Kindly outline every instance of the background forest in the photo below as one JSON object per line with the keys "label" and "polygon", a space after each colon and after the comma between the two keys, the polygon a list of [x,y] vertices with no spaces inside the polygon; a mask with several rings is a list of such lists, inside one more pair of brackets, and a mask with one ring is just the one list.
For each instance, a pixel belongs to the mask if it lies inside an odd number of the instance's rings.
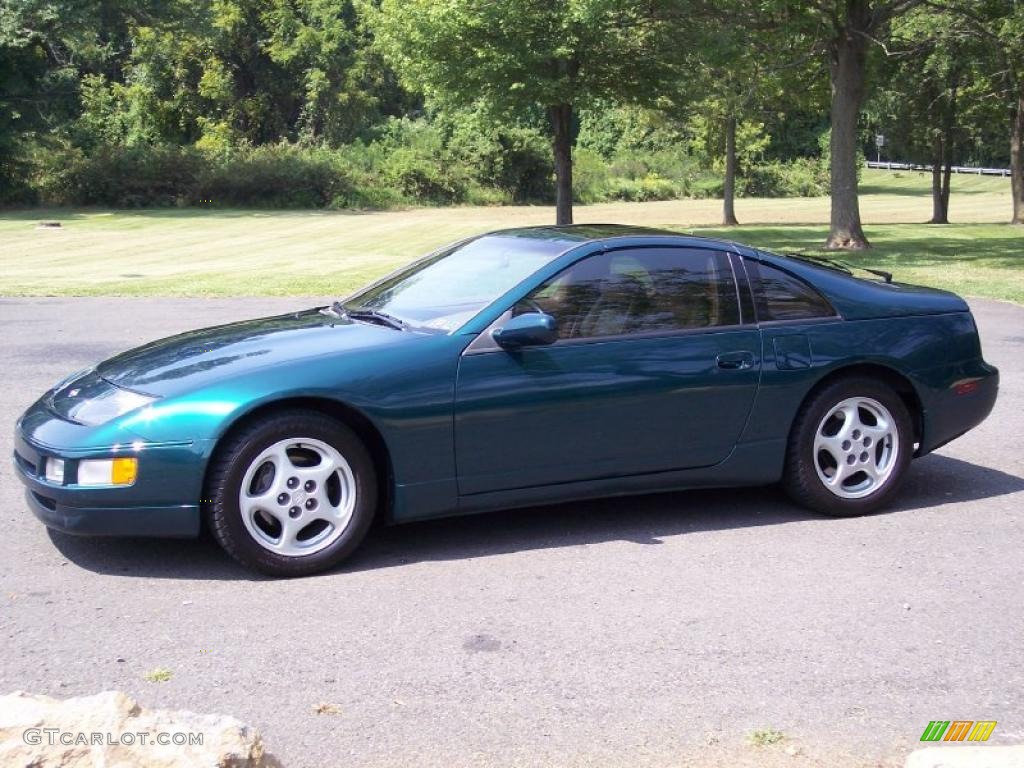
{"label": "background forest", "polygon": [[1,0],[0,5],[0,205],[44,205],[380,208],[426,204],[553,203],[561,184],[565,204],[725,196],[724,221],[730,224],[732,196],[833,196],[833,235],[837,194],[850,184],[832,161],[833,152],[875,158],[875,135],[885,134],[882,159],[935,164],[936,221],[945,220],[943,165],[1015,166],[1015,199],[1020,197],[1020,145],[1024,111],[1024,5],[1014,0],[939,0],[671,1],[640,5],[612,0],[510,0],[498,4],[476,0]]}

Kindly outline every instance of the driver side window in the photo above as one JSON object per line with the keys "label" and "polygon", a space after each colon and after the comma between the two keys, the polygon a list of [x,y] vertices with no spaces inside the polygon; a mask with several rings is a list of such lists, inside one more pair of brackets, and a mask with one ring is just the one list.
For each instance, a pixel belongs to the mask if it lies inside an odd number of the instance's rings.
{"label": "driver side window", "polygon": [[551,315],[558,321],[558,339],[583,339],[739,324],[739,310],[735,284],[727,254],[718,251],[680,248],[643,248],[606,252],[589,257],[571,266],[541,286],[517,304],[513,311],[515,315],[538,310]]}

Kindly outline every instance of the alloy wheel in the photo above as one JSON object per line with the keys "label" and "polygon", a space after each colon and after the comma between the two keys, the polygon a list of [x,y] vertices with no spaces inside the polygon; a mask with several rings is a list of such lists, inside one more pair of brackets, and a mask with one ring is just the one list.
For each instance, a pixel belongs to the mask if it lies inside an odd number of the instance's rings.
{"label": "alloy wheel", "polygon": [[239,493],[239,505],[244,525],[254,541],[264,548],[279,555],[293,557],[313,554],[327,548],[343,534],[351,521],[356,502],[356,483],[352,469],[341,453],[326,442],[310,438],[293,438],[278,441],[265,449],[251,462],[244,475]]}
{"label": "alloy wheel", "polygon": [[814,464],[818,477],[827,489],[836,496],[846,499],[858,499],[871,495],[885,485],[896,466],[900,448],[899,434],[895,420],[887,408],[876,400],[865,397],[851,397],[843,400],[830,409],[821,421],[815,433],[814,448]]}

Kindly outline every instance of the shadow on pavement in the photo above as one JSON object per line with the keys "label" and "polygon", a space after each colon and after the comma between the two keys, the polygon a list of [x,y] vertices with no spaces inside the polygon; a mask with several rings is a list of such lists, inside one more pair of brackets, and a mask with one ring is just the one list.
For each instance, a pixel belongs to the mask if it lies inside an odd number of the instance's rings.
{"label": "shadow on pavement", "polygon": [[891,511],[914,510],[992,498],[1024,491],[1024,478],[989,467],[938,454],[931,454],[913,462],[901,492]]}
{"label": "shadow on pavement", "polygon": [[205,530],[199,539],[167,539],[80,537],[48,529],[47,533],[53,544],[67,560],[83,568],[97,573],[115,576],[204,580],[220,580],[257,581],[269,578],[246,570],[225,554]]}
{"label": "shadow on pavement", "polygon": [[[375,526],[362,547],[339,571],[352,572],[401,566],[416,562],[457,560],[517,552],[627,540],[642,545],[660,545],[663,538],[689,533],[814,520],[825,526],[832,520],[794,506],[777,487],[749,489],[699,490],[597,500],[414,523],[395,527]],[[113,539],[78,538],[50,531],[50,538],[65,557],[86,570],[117,576],[211,580],[262,580],[266,578],[246,571],[223,553],[207,533],[198,540]],[[997,497],[1024,490],[1024,478],[954,458],[934,454],[914,462],[900,499],[885,515]]]}

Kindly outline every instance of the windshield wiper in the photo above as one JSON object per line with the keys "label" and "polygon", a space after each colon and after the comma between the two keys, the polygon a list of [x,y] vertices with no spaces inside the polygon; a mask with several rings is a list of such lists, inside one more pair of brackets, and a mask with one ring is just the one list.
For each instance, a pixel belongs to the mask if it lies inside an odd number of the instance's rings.
{"label": "windshield wiper", "polygon": [[346,309],[336,301],[332,307],[335,311],[339,311],[349,318],[356,320],[362,320],[378,324],[398,330],[410,330],[409,324],[402,320],[396,317],[380,311],[366,308],[358,308],[350,310]]}
{"label": "windshield wiper", "polygon": [[330,307],[325,306],[319,309],[319,314],[332,315],[341,318],[346,317],[346,312],[342,304],[335,300]]}

